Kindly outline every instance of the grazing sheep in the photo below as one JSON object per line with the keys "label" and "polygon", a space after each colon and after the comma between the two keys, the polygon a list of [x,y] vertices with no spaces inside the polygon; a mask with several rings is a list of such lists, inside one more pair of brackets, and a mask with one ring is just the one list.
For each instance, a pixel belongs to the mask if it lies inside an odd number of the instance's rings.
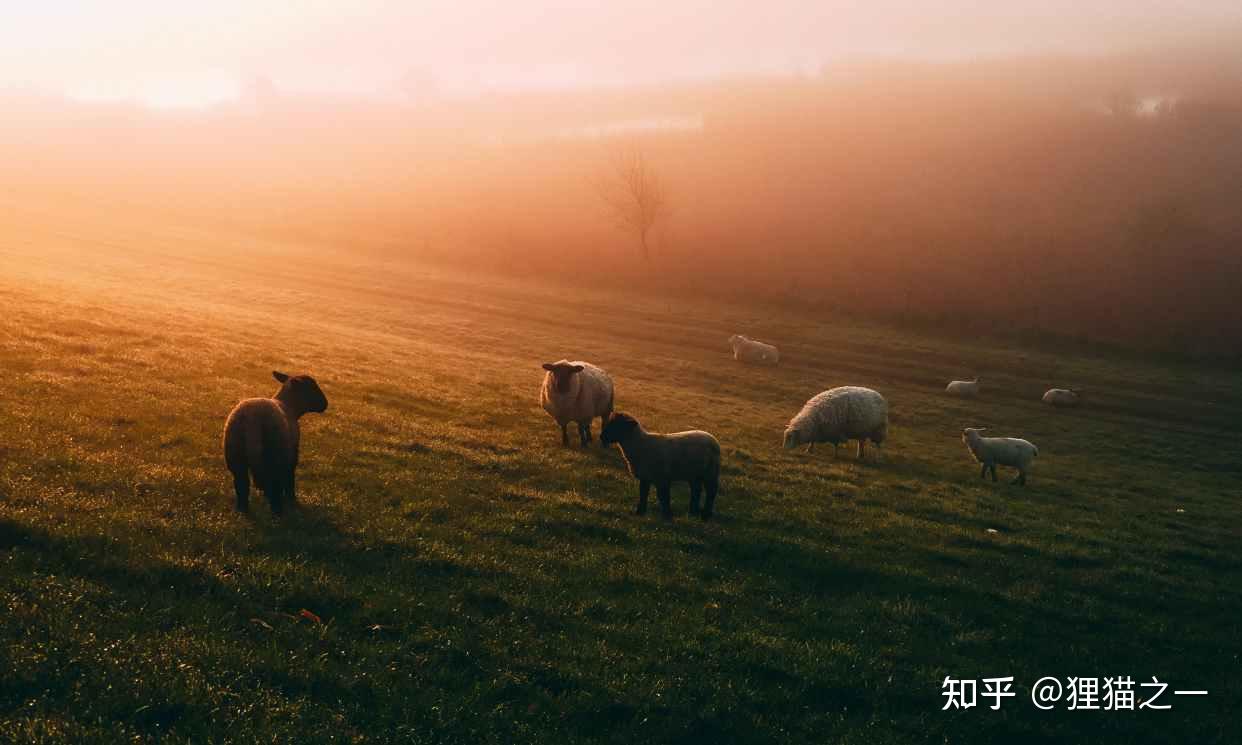
{"label": "grazing sheep", "polygon": [[735,360],[748,363],[777,365],[779,361],[779,351],[775,346],[747,338],[741,335],[734,335],[729,338]]}
{"label": "grazing sheep", "polygon": [[[655,483],[663,517],[671,519],[670,492],[672,482],[684,481],[689,483],[691,495],[690,514],[700,514],[703,520],[711,519],[718,490],[721,459],[720,445],[713,435],[697,430],[666,434],[646,432],[635,418],[618,411],[607,422],[601,433],[601,445],[619,444],[631,474],[639,480],[639,499],[636,511],[639,515],[646,513],[649,488]],[[706,490],[706,499],[700,512],[700,493]]]}
{"label": "grazing sheep", "polygon": [[252,474],[255,487],[263,491],[274,514],[282,514],[286,501],[296,507],[295,472],[298,463],[300,439],[299,418],[309,412],[323,413],[327,407],[327,399],[314,379],[306,375],[290,376],[280,372],[273,372],[273,376],[282,386],[273,398],[254,398],[243,400],[234,407],[226,421],[223,439],[226,467],[233,473],[236,496],[236,510],[247,513]]}
{"label": "grazing sheep", "polygon": [[1080,405],[1084,396],[1081,391],[1075,391],[1071,389],[1064,389],[1054,388],[1046,391],[1042,398],[1042,402],[1058,407],[1076,407]]}
{"label": "grazing sheep", "polygon": [[990,469],[993,482],[997,481],[996,468],[997,464],[1018,468],[1018,476],[1014,478],[1012,483],[1025,485],[1027,469],[1032,459],[1038,455],[1038,448],[1030,442],[1024,439],[1004,437],[982,437],[979,433],[986,430],[982,428],[967,428],[963,430],[962,439],[974,457],[981,465],[980,478],[984,478]]}
{"label": "grazing sheep", "polygon": [[592,438],[590,428],[593,417],[601,417],[601,428],[607,421],[612,412],[614,403],[614,387],[610,376],[600,368],[585,362],[561,360],[555,363],[548,363],[541,365],[546,372],[540,391],[541,406],[556,420],[561,429],[563,445],[569,446],[568,423],[577,422],[582,446],[587,447]]}
{"label": "grazing sheep", "polygon": [[865,455],[865,442],[869,439],[878,446],[886,440],[888,424],[888,404],[882,395],[871,389],[855,386],[842,386],[825,391],[811,398],[789,423],[784,433],[784,448],[791,449],[803,444],[808,444],[807,452],[812,452],[815,442],[831,442],[834,446],[834,456],[841,442],[858,439],[857,456],[860,460]]}
{"label": "grazing sheep", "polygon": [[969,381],[961,380],[954,380],[948,383],[946,387],[945,392],[950,395],[962,398],[976,398],[979,393],[979,381],[977,375],[973,380]]}

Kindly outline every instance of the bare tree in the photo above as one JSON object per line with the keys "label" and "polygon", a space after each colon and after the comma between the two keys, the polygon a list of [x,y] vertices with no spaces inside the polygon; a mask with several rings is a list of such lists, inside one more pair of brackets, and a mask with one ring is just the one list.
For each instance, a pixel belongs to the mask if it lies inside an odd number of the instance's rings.
{"label": "bare tree", "polygon": [[654,228],[669,212],[667,196],[660,179],[644,152],[635,144],[618,147],[612,154],[608,166],[597,182],[597,191],[611,214],[621,228],[637,237],[641,247],[644,261],[650,262],[650,237]]}

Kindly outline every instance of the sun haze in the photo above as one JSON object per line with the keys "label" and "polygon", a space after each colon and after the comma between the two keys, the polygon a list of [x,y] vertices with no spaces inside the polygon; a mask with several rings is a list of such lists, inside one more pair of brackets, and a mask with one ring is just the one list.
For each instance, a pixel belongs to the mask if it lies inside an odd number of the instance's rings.
{"label": "sun haze", "polygon": [[1214,31],[1242,21],[1242,8],[1228,0],[1206,2],[1023,0],[1012,2],[881,0],[864,4],[837,0],[779,0],[759,4],[742,0],[643,0],[595,4],[546,0],[518,3],[480,1],[391,3],[383,0],[308,0],[304,2],[255,2],[171,3],[158,0],[51,0],[35,3],[8,3],[0,29],[0,83],[95,99],[132,99],[156,105],[203,105],[225,99],[252,76],[265,76],[288,88],[359,95],[385,95],[413,70],[431,77],[444,89],[473,92],[487,89],[611,85],[734,74],[812,71],[827,62],[855,56],[942,59],[988,54],[1105,52],[1165,43]]}
{"label": "sun haze", "polygon": [[[451,2],[380,0],[0,0],[0,743],[348,743],[1233,743],[1237,738],[1239,620],[1242,616],[1242,312],[1242,2],[1145,0],[691,0]],[[1154,677],[1172,711],[1128,711],[1105,700],[1152,701]],[[1054,712],[1031,695],[1044,675],[1066,689]]]}

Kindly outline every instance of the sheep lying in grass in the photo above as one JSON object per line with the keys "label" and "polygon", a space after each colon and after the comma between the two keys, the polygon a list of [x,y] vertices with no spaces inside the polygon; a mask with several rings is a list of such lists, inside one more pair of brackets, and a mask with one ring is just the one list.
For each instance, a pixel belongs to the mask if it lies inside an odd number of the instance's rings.
{"label": "sheep lying in grass", "polygon": [[973,380],[969,381],[961,380],[954,380],[948,383],[946,387],[945,392],[950,395],[962,398],[976,398],[979,393],[979,381],[977,375]]}
{"label": "sheep lying in grass", "polygon": [[1038,448],[1030,442],[1024,439],[1003,437],[982,437],[979,433],[986,430],[982,428],[967,428],[963,430],[962,439],[974,457],[981,465],[980,478],[984,478],[990,469],[993,482],[997,481],[996,466],[1001,465],[1017,468],[1018,472],[1012,483],[1025,485],[1027,470],[1033,458],[1038,455]]}
{"label": "sheep lying in grass", "polygon": [[601,417],[601,428],[607,421],[612,412],[614,403],[614,387],[610,376],[600,368],[585,362],[561,360],[555,363],[547,363],[542,366],[546,372],[540,391],[541,405],[561,428],[563,445],[569,446],[568,423],[577,422],[582,447],[587,447],[592,438],[590,428],[593,418]]}
{"label": "sheep lying in grass", "polygon": [[[631,474],[639,480],[639,499],[636,511],[639,515],[646,513],[649,488],[655,483],[663,517],[671,519],[670,492],[672,483],[683,481],[690,483],[690,514],[700,514],[703,520],[711,519],[718,490],[721,459],[720,445],[713,435],[699,430],[665,434],[646,432],[635,418],[619,411],[609,419],[601,433],[601,445],[619,444]],[[700,511],[700,493],[706,490],[706,499]]]}
{"label": "sheep lying in grass", "polygon": [[778,365],[780,356],[777,347],[739,335],[733,335],[728,339],[733,351],[734,360],[754,364]]}
{"label": "sheep lying in grass", "polygon": [[256,487],[263,491],[274,514],[282,514],[286,502],[296,507],[295,472],[298,463],[300,439],[299,418],[308,412],[323,413],[327,407],[327,399],[314,379],[305,375],[292,376],[273,371],[273,376],[282,386],[273,398],[250,398],[237,404],[227,417],[223,438],[225,461],[234,478],[237,511],[247,512],[252,475]]}
{"label": "sheep lying in grass", "polygon": [[1054,388],[1046,391],[1041,400],[1045,403],[1057,407],[1076,407],[1081,404],[1083,396],[1082,392],[1069,389]]}
{"label": "sheep lying in grass", "polygon": [[811,452],[816,442],[828,442],[834,444],[834,456],[842,442],[857,439],[857,456],[860,460],[865,454],[865,444],[868,439],[880,446],[887,437],[888,419],[888,404],[882,395],[871,389],[855,386],[844,386],[828,390],[812,397],[789,423],[784,433],[784,448],[791,449],[803,444],[808,444],[807,452]]}

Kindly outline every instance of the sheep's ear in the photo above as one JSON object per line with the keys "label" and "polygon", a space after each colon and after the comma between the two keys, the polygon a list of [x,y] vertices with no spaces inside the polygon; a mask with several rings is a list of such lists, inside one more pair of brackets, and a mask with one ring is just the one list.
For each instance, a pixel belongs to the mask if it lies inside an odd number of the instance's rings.
{"label": "sheep's ear", "polygon": [[549,372],[553,371],[555,366],[551,363],[542,363],[542,369]]}
{"label": "sheep's ear", "polygon": [[277,382],[284,383],[288,381],[290,377],[286,374],[278,371],[273,371],[272,373],[273,377]]}
{"label": "sheep's ear", "polygon": [[582,371],[583,371],[584,367],[581,365],[575,365],[571,367],[571,369],[573,373],[578,373]]}

